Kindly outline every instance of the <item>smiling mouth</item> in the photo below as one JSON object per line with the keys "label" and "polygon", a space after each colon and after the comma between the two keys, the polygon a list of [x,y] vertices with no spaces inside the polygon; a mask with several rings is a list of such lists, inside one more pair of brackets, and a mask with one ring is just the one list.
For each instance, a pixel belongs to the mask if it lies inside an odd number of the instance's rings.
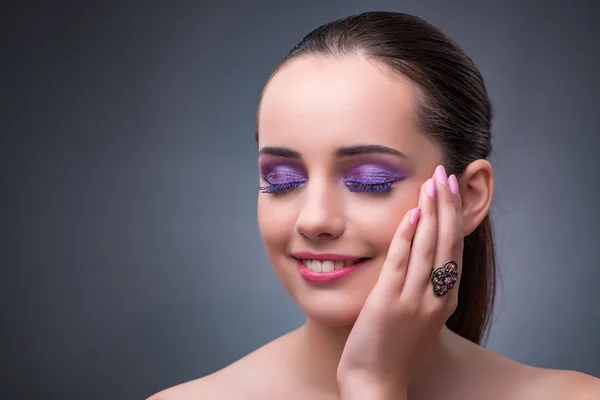
{"label": "smiling mouth", "polygon": [[323,273],[330,272],[360,263],[368,259],[366,258],[360,258],[353,260],[340,261],[326,260],[302,259],[299,260],[311,271],[317,273]]}

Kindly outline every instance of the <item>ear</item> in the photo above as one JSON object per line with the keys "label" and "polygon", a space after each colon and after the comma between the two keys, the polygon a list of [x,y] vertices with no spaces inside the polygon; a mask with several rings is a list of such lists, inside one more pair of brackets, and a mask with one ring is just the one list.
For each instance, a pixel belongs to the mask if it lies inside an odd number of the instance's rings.
{"label": "ear", "polygon": [[463,211],[464,235],[465,237],[472,233],[480,224],[488,213],[492,202],[494,191],[494,179],[493,168],[487,160],[479,159],[470,163],[461,175],[459,179],[459,187],[462,201]]}

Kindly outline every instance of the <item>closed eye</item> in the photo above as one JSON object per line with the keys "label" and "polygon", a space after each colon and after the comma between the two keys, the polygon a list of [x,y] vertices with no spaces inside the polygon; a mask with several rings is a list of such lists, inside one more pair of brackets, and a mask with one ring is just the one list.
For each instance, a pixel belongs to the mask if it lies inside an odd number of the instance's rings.
{"label": "closed eye", "polygon": [[392,189],[392,182],[386,182],[371,184],[353,181],[347,181],[343,184],[352,192],[377,192],[375,193],[384,192],[390,192]]}

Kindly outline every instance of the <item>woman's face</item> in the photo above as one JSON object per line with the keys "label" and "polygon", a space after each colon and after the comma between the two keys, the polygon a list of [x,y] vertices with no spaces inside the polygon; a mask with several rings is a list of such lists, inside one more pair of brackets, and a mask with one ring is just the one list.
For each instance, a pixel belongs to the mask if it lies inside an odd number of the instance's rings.
{"label": "woman's face", "polygon": [[[268,256],[280,280],[308,317],[329,325],[344,326],[353,324],[377,279],[393,235],[403,215],[417,204],[420,185],[431,176],[442,158],[440,148],[418,130],[415,114],[415,87],[373,60],[355,57],[333,59],[311,56],[299,58],[287,63],[270,81],[263,95],[259,115],[259,168],[263,190],[258,196],[258,213],[259,225]],[[344,266],[340,260],[347,260],[346,265],[357,259],[367,259],[354,266]],[[339,262],[305,261],[310,258],[316,259],[333,258]]]}

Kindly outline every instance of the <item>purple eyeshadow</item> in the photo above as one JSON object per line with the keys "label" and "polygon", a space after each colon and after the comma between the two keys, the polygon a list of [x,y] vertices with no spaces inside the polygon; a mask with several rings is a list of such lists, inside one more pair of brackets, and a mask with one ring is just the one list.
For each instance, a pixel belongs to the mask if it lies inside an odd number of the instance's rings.
{"label": "purple eyeshadow", "polygon": [[263,178],[271,184],[287,184],[292,183],[305,182],[307,178],[303,171],[294,166],[285,164],[266,165],[262,169]]}
{"label": "purple eyeshadow", "polygon": [[[388,192],[392,190],[392,184],[405,178],[407,175],[396,167],[391,166],[383,163],[366,163],[354,167],[344,172],[343,177],[343,184],[352,192]],[[295,163],[269,163],[265,164],[260,167],[263,178],[267,183],[267,185],[258,187],[264,193],[277,193],[304,186],[308,180],[307,172]]]}
{"label": "purple eyeshadow", "polygon": [[406,178],[406,174],[399,170],[382,164],[365,164],[353,168],[345,174],[344,179],[346,181],[364,183],[362,184],[370,185],[394,182]]}

